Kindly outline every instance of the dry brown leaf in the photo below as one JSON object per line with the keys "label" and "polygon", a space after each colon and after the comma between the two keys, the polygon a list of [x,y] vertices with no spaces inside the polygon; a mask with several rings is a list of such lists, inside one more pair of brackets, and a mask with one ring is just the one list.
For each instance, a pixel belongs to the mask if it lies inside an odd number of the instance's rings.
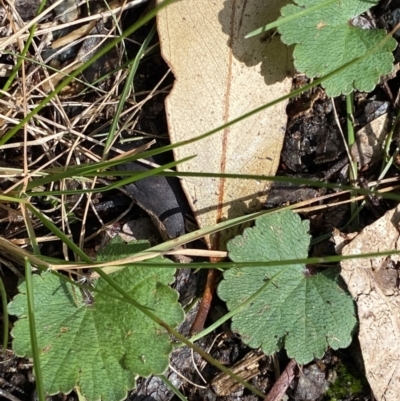
{"label": "dry brown leaf", "polygon": [[[287,1],[277,0],[272,1],[252,0],[242,2],[217,0],[211,1],[182,0],[175,3],[160,12],[158,16],[158,25],[162,54],[173,70],[176,80],[173,89],[166,102],[170,137],[172,143],[196,137],[288,93],[291,85],[292,62],[291,51],[281,43],[279,37],[258,37],[243,39],[247,33],[276,19],[280,9]],[[197,157],[179,167],[179,171],[274,175],[278,165],[286,124],[285,101],[209,137],[174,151],[176,160],[193,155]],[[182,181],[184,189],[200,226],[203,227],[259,209],[265,200],[268,188],[265,181],[206,178],[189,178]],[[218,248],[225,243],[225,238],[214,237],[208,240],[210,247]]]}
{"label": "dry brown leaf", "polygon": [[390,129],[391,122],[391,118],[390,114],[386,113],[375,119],[359,130],[356,134],[356,140],[351,149],[352,158],[359,163],[360,167],[362,167],[369,163],[374,163],[382,159],[383,153],[382,147],[386,137]]}
{"label": "dry brown leaf", "polygon": [[97,21],[92,21],[87,24],[83,25],[82,27],[78,28],[67,35],[62,37],[58,39],[53,42],[51,47],[54,49],[58,49],[59,48],[67,45],[89,34],[93,29],[96,25]]}
{"label": "dry brown leaf", "polygon": [[[400,392],[400,362],[399,358],[400,332],[400,311],[399,278],[398,264],[400,260],[399,254],[389,257],[377,257],[366,259],[354,259],[341,262],[342,269],[341,274],[357,304],[359,323],[359,339],[367,378],[377,401],[398,401]],[[342,249],[342,254],[347,255],[395,250],[399,250],[400,244],[399,230],[400,214],[400,205],[397,208],[387,213],[373,224],[367,227]],[[336,244],[341,242],[342,238],[336,234],[335,239]]]}

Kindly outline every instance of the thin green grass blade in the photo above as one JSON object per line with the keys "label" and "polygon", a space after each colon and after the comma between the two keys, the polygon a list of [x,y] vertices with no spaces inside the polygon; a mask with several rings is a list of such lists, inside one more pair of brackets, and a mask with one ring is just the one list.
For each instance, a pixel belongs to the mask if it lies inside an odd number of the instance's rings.
{"label": "thin green grass blade", "polygon": [[[352,93],[346,96],[346,109],[347,131],[347,143],[349,148],[355,143],[356,139],[355,140],[354,125],[353,123],[354,119],[354,111],[353,113],[354,105],[354,97]],[[350,179],[352,183],[357,179],[357,163],[351,162],[350,159],[351,164],[350,165],[350,172],[351,174]]]}
{"label": "thin green grass blade", "polygon": [[29,182],[27,187],[27,191],[36,187],[38,187],[57,181],[70,178],[71,179],[75,178],[84,177],[89,174],[92,174],[92,176],[96,176],[97,170],[101,170],[128,162],[137,160],[141,156],[135,155],[120,160],[116,160],[103,162],[91,163],[81,165],[73,166],[68,166],[67,169],[61,168],[54,169],[50,169],[46,170],[48,175],[44,177],[36,178]]}
{"label": "thin green grass blade", "polygon": [[27,207],[34,216],[42,222],[42,224],[61,240],[63,243],[67,245],[69,249],[70,249],[84,261],[87,263],[92,263],[93,261],[64,233],[51,221],[44,216],[43,216],[41,212],[31,205],[27,205]]}
{"label": "thin green grass blade", "polygon": [[[390,168],[394,163],[400,151],[400,147],[397,145],[391,156],[390,153],[390,148],[392,144],[393,136],[398,127],[400,119],[400,110],[398,110],[395,119],[389,132],[385,140],[384,149],[384,157],[382,161],[381,171],[379,175],[378,180],[383,180]],[[395,164],[396,168],[399,168],[396,166]]]}
{"label": "thin green grass blade", "polygon": [[[389,250],[377,252],[347,255],[336,255],[306,258],[302,259],[293,259],[259,262],[220,262],[216,263],[204,262],[179,263],[179,268],[206,269],[214,268],[223,270],[233,268],[253,268],[275,266],[284,266],[294,264],[320,264],[335,263],[335,264],[344,260],[365,259],[374,258],[380,256],[388,256],[400,254],[400,250]],[[163,267],[161,263],[151,262],[135,262],[135,266]]]}
{"label": "thin green grass blade", "polygon": [[26,211],[26,206],[22,204],[22,209],[24,220],[26,231],[27,231],[31,246],[35,255],[40,255],[40,249],[35,233],[30,217]]}
{"label": "thin green grass blade", "polygon": [[[355,143],[355,137],[353,121],[354,120],[353,115],[353,95],[352,93],[346,96],[346,106],[347,128],[347,133],[348,137],[347,141],[349,148]],[[357,210],[357,204],[353,202],[350,205],[352,221],[351,227],[352,231],[358,231],[359,227],[358,215]],[[357,161],[350,159],[349,164],[350,162],[349,176],[350,182],[356,182],[358,177],[357,169]],[[357,192],[352,192],[350,197],[355,197]]]}
{"label": "thin green grass blade", "polygon": [[107,139],[104,148],[103,159],[105,159],[114,140],[117,131],[117,127],[119,122],[119,118],[123,110],[129,92],[132,86],[132,91],[134,94],[133,87],[133,80],[136,74],[140,61],[156,32],[156,28],[154,24],[149,33],[144,41],[141,46],[132,63],[129,68],[129,73],[125,81],[124,87],[120,95],[120,99],[118,103],[115,115],[113,119]]}
{"label": "thin green grass blade", "polygon": [[[161,171],[157,171],[154,175],[183,178],[184,177],[204,177],[219,178],[242,179],[277,182],[284,182],[301,185],[307,185],[312,187],[332,189],[346,191],[354,191],[361,195],[377,195],[384,198],[400,201],[400,194],[392,193],[379,193],[374,189],[370,189],[355,187],[350,185],[331,183],[320,180],[314,180],[294,177],[276,176],[255,175],[220,173],[198,172],[188,172],[166,171],[169,165],[164,165],[165,169]],[[126,171],[110,170],[98,172],[94,170],[96,165],[94,163],[93,168],[83,172],[84,176],[80,177],[76,174],[60,178],[60,175],[47,176],[46,181],[35,182],[35,187],[65,178],[83,179],[87,180],[91,177],[123,176],[128,176],[132,178],[132,182],[147,177],[140,175],[145,173]],[[28,190],[27,193],[30,196],[38,196],[66,194],[76,194],[92,192],[103,192],[114,188],[118,188],[124,185],[122,181],[118,181],[111,186],[106,186],[92,190],[50,191],[41,191],[33,192]],[[18,192],[13,191],[9,193],[18,195]],[[183,163],[187,159],[178,161]],[[121,161],[117,163],[123,163],[126,161]],[[16,198],[9,198],[11,201]],[[148,171],[154,171],[154,169]]]}
{"label": "thin green grass blade", "polygon": [[187,399],[172,382],[164,375],[159,375],[159,377],[163,382],[181,401],[188,401]]}
{"label": "thin green grass blade", "polygon": [[[42,274],[51,274],[55,275],[58,279],[77,288],[85,290],[86,288],[87,290],[87,285],[83,284],[80,283],[73,280],[67,276],[58,272],[58,271],[47,269],[42,266],[37,266],[42,272]],[[101,294],[118,301],[122,301],[126,300],[122,297],[119,297],[114,294],[109,293],[105,291],[100,290],[95,287],[93,287],[89,290],[92,292]],[[82,263],[81,266],[84,267],[86,263]],[[65,260],[61,261],[61,260],[58,262],[66,262]],[[175,268],[172,264],[170,268]],[[26,258],[29,260],[29,257]]]}
{"label": "thin green grass blade", "polygon": [[[106,79],[119,71],[123,70],[131,65],[132,61],[133,60],[128,60],[123,63],[110,71],[106,73],[101,77],[93,81],[90,86],[88,85],[80,92],[77,95],[77,97],[84,95],[88,90],[88,89],[92,89],[96,88],[96,90],[104,93],[106,92],[95,86],[106,80]],[[154,45],[149,48],[149,51],[154,49],[154,47],[158,45]],[[149,55],[148,51],[145,56]]]}
{"label": "thin green grass blade", "polygon": [[[93,163],[82,165],[68,167],[66,170],[55,169],[47,170],[49,174],[48,176],[35,179],[30,182],[27,187],[27,191],[53,182],[68,178],[76,178],[83,177],[88,174],[92,174],[96,176],[97,170],[101,170],[128,162],[140,159],[143,154],[128,157],[121,159],[103,162]],[[176,162],[172,162],[160,167],[155,168],[139,174],[132,172],[132,179],[134,180],[141,179],[170,168],[175,167],[174,163],[184,163],[182,162],[192,159],[189,157]],[[127,183],[134,182],[127,179],[124,185]],[[54,173],[50,175],[52,171]]]}
{"label": "thin green grass blade", "polygon": [[7,304],[7,296],[3,281],[0,276],[0,290],[2,303],[3,317],[3,340],[2,351],[3,355],[5,355],[8,347],[9,333],[9,322]]}
{"label": "thin green grass blade", "polygon": [[38,395],[39,401],[45,401],[45,393],[43,383],[43,377],[40,364],[39,352],[36,329],[35,321],[34,302],[34,292],[32,276],[31,265],[29,260],[25,258],[25,269],[26,291],[27,300],[28,316],[30,330],[30,334],[32,354],[35,375],[37,395]]}
{"label": "thin green grass blade", "polygon": [[224,316],[202,331],[189,339],[192,343],[204,337],[211,332],[219,327],[224,323],[243,310],[248,306],[263,292],[267,289],[267,288],[273,281],[275,279],[283,273],[289,268],[287,267],[286,269],[282,269],[281,271],[270,278],[252,295],[245,301],[240,305],[224,315]]}
{"label": "thin green grass blade", "polygon": [[[400,250],[389,250],[377,252],[349,255],[336,255],[317,257],[313,257],[301,259],[296,259],[256,262],[221,262],[215,263],[203,262],[179,263],[179,268],[205,269],[216,268],[222,270],[233,268],[243,268],[241,267],[255,268],[265,266],[284,266],[292,264],[318,264],[337,263],[344,260],[361,259],[367,259],[375,257],[396,255],[394,254],[400,254]],[[38,257],[14,245],[13,247],[4,247],[3,240],[0,236],[0,246],[23,257],[28,259],[38,267],[43,270],[49,270],[53,272],[54,265],[61,266],[65,261],[51,259],[52,262],[57,262],[52,264],[48,262],[46,257]],[[169,265],[153,262],[129,262],[126,260],[121,260],[121,265],[111,266],[112,271],[106,268],[95,268],[102,263],[94,263],[86,261],[90,266],[102,271],[105,275],[123,268],[142,267],[173,268],[175,265]],[[154,253],[146,255],[144,251],[133,256],[137,257],[142,256],[144,260],[155,257]],[[76,263],[75,268],[85,268],[85,263]],[[147,252],[151,249],[153,250],[157,247],[148,248]],[[71,268],[70,262],[67,268]]]}
{"label": "thin green grass blade", "polygon": [[[111,18],[114,24],[115,29],[118,33],[118,35],[122,35],[123,33],[122,29],[119,24],[119,22],[116,16],[116,14],[112,13],[111,14],[110,18]],[[127,52],[125,42],[125,40],[123,40],[122,39],[121,44],[123,48],[123,53],[126,54]],[[108,1],[103,0],[103,2],[108,11],[112,11]]]}
{"label": "thin green grass blade", "polygon": [[[187,177],[204,177],[219,178],[242,179],[277,182],[286,182],[292,184],[307,185],[311,187],[323,188],[346,191],[354,191],[361,195],[377,195],[383,198],[391,199],[400,201],[400,195],[395,193],[378,193],[376,190],[356,187],[350,185],[331,183],[321,180],[316,180],[294,177],[276,176],[254,175],[239,174],[219,173],[197,172],[186,172],[164,171],[156,174],[167,177],[176,177],[180,178]],[[110,171],[108,172],[104,172],[98,173],[103,176],[110,175],[116,175],[119,171]],[[129,172],[123,172],[120,176],[129,175]]]}
{"label": "thin green grass blade", "polygon": [[169,169],[187,161],[194,157],[188,157],[183,159],[176,161],[171,162],[159,167],[148,170],[138,174],[134,174],[130,177],[105,186],[100,188],[79,190],[48,191],[28,192],[30,196],[39,196],[62,195],[71,195],[92,193],[103,192],[111,190],[120,188],[126,185],[139,180],[156,175],[161,172],[165,169]]}
{"label": "thin green grass blade", "polygon": [[7,196],[3,195],[0,195],[0,202],[9,203],[14,203],[14,202],[22,204],[27,204],[30,202],[26,199],[20,198]]}

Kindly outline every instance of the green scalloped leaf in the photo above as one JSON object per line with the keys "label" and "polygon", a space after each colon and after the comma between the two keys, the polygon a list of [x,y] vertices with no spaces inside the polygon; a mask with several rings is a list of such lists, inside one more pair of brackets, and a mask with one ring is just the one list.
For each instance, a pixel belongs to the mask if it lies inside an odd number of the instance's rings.
{"label": "green scalloped leaf", "polygon": [[[219,296],[226,302],[229,310],[235,309],[251,296],[271,278],[270,285],[244,310],[235,315],[232,320],[232,330],[240,334],[243,341],[253,348],[261,347],[266,354],[271,354],[284,347],[290,357],[302,364],[308,363],[315,358],[321,358],[329,345],[334,349],[346,347],[350,344],[356,321],[354,304],[351,297],[338,284],[338,273],[334,268],[315,275],[306,274],[306,267],[301,264],[285,266],[234,268],[224,273],[224,279],[218,287]],[[270,214],[257,218],[255,227],[246,229],[242,235],[236,237],[228,243],[229,258],[235,262],[275,261],[307,258],[310,238],[308,234],[308,222],[300,219],[298,215],[288,211]]]}
{"label": "green scalloped leaf", "polygon": [[[163,373],[169,364],[169,355],[172,350],[168,333],[130,304],[110,297],[106,293],[122,298],[117,292],[100,278],[94,286],[101,292],[93,292],[93,303],[89,305],[79,289],[49,273],[33,276],[34,290],[35,316],[45,390],[49,394],[68,393],[74,388],[78,388],[81,394],[89,401],[116,401],[125,399],[128,391],[135,387],[135,375],[146,376]],[[184,314],[178,302],[178,293],[167,285],[174,281],[175,268],[140,268],[129,266],[111,275],[115,282],[131,295],[139,303],[146,306],[169,325],[175,327],[183,320]],[[19,285],[19,293],[9,305],[9,313],[19,317],[13,328],[13,349],[17,355],[31,357],[31,348],[25,284]],[[133,254],[149,247],[147,242],[124,244],[116,238],[105,249],[97,259],[109,261],[124,257],[126,253]],[[166,259],[157,258],[152,261],[172,263]]]}
{"label": "green scalloped leaf", "polygon": [[[283,42],[289,45],[295,44],[294,57],[296,69],[311,78],[321,77],[366,53],[377,46],[376,51],[360,61],[348,67],[322,83],[328,96],[334,97],[343,94],[349,94],[355,89],[362,91],[369,92],[374,89],[381,76],[390,73],[393,68],[393,58],[392,51],[396,48],[397,42],[391,37],[379,46],[386,35],[385,30],[371,29],[363,29],[353,25],[353,19],[377,4],[379,0],[338,0],[338,1],[320,8],[302,17],[283,24],[278,27]],[[318,4],[321,0],[296,0],[297,5],[289,5],[282,8],[281,13],[282,17],[288,17]]]}

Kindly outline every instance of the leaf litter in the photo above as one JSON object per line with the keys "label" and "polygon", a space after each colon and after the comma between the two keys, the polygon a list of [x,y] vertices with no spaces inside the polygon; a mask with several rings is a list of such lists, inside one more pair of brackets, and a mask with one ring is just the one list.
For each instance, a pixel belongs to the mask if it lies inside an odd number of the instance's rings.
{"label": "leaf litter", "polygon": [[[267,44],[257,39],[248,40],[243,37],[267,18],[272,21],[279,16],[279,8],[287,2],[282,0],[264,3],[250,1],[236,4],[228,1],[218,0],[203,8],[194,1],[176,2],[161,12],[157,17],[162,55],[171,68],[177,81],[166,101],[166,109],[171,143],[187,140],[209,131],[289,93],[291,84],[292,59],[290,49],[285,48],[277,36]],[[181,171],[194,171],[201,172],[274,175],[278,166],[283,141],[282,128],[286,124],[285,101],[223,129],[219,133],[188,146],[173,149],[176,160],[193,155],[197,156],[177,168]],[[200,228],[212,225],[225,219],[237,217],[260,209],[265,200],[269,184],[243,179],[239,186],[236,180],[222,178],[192,177],[181,182]],[[206,239],[209,247],[213,249],[224,248],[227,240],[237,233],[237,226]]]}
{"label": "leaf litter", "polygon": [[[357,259],[352,259],[341,262],[341,274],[345,281],[351,294],[356,301],[359,324],[358,337],[363,358],[365,373],[375,397],[379,400],[393,401],[397,400],[400,392],[400,364],[398,359],[400,339],[400,306],[399,255],[391,255],[371,258]],[[400,249],[400,237],[399,233],[400,221],[400,207],[398,206],[394,209],[389,211],[377,221],[363,229],[360,233],[346,236],[339,233],[335,235],[336,246],[342,255],[347,255],[387,251]]]}
{"label": "leaf litter", "polygon": [[[266,282],[264,281],[263,280],[268,280],[268,275],[266,274],[262,279],[263,284],[264,283]],[[305,353],[310,351],[306,346],[305,348],[301,350],[301,351]],[[313,350],[310,352],[314,352],[315,351],[316,353],[319,352],[318,349],[317,350]],[[277,345],[275,344],[271,345],[273,346]],[[296,271],[296,269],[293,270]],[[321,346],[320,349],[322,349]],[[288,337],[290,337],[289,335]],[[283,340],[282,341],[283,343]],[[325,345],[326,347],[326,344]]]}

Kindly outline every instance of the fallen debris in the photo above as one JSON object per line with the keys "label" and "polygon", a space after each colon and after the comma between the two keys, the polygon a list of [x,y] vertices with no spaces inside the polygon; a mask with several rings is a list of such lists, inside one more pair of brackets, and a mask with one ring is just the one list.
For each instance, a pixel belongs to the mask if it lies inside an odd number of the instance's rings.
{"label": "fallen debris", "polygon": [[[357,304],[359,323],[359,331],[358,335],[365,367],[365,373],[377,401],[397,401],[400,390],[400,363],[398,358],[400,345],[400,312],[399,277],[400,255],[392,255],[367,258],[346,260],[341,262],[342,270],[341,274]],[[344,255],[389,251],[398,251],[400,247],[399,229],[400,219],[400,205],[397,208],[388,212],[376,222],[365,228],[341,249],[343,244],[346,239],[337,234],[334,238],[338,249]]]}

